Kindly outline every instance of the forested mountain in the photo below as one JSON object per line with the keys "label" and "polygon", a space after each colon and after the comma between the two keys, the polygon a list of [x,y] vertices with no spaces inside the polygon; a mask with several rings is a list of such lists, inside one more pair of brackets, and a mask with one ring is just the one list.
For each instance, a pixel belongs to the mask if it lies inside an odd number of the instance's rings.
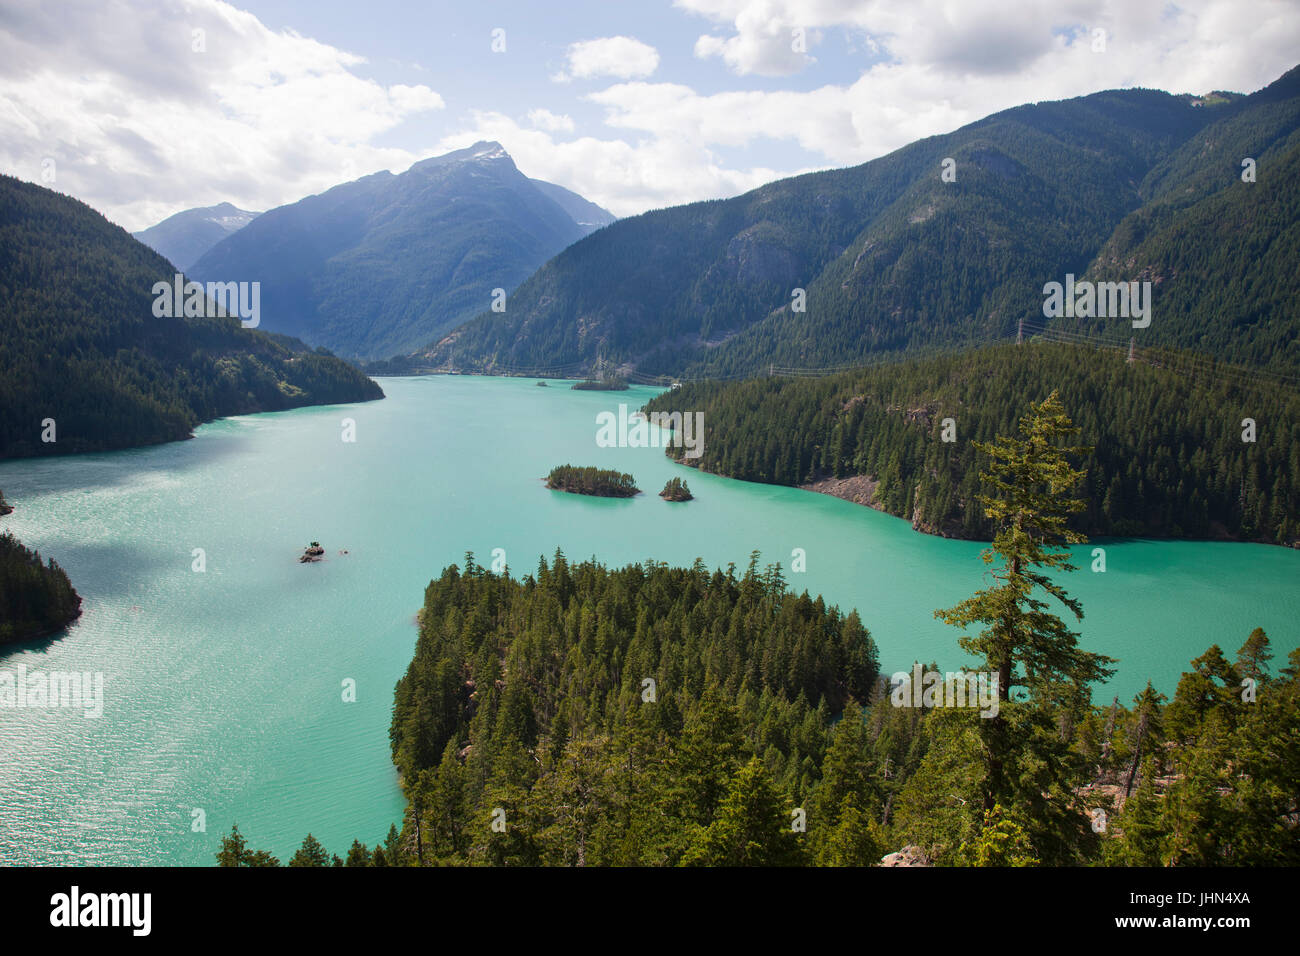
{"label": "forested mountain", "polygon": [[499,144],[482,142],[466,149],[418,162],[401,175],[380,172],[270,211],[212,248],[191,270],[197,280],[260,280],[265,329],[291,334],[349,357],[375,360],[408,352],[491,305],[495,288],[510,291],[549,258],[612,216],[565,189],[527,179]]}
{"label": "forested mountain", "polygon": [[[896,354],[963,347],[1013,335],[1021,318],[1043,322],[1044,284],[1074,275],[1154,282],[1153,320],[1139,342],[1196,348],[1229,360],[1300,373],[1295,269],[1296,224],[1293,168],[1300,107],[1299,67],[1254,95],[1176,96],[1152,90],[1122,90],[1006,110],[944,136],[925,139],[861,166],[788,178],[732,199],[659,210],[615,223],[557,255],[518,289],[504,314],[484,313],[421,352],[422,363],[474,369],[552,367],[603,359],[651,374],[744,375],[769,366],[826,367]],[[1126,318],[1097,321],[1061,318],[1063,327],[1120,336],[1134,332]],[[1240,181],[1245,156],[1259,163],[1255,184]]]}
{"label": "forested mountain", "polygon": [[214,206],[189,209],[175,214],[147,229],[133,233],[134,237],[162,255],[184,273],[206,252],[218,242],[255,219],[260,213],[238,209],[227,201]]}
{"label": "forested mountain", "polygon": [[187,437],[198,423],[225,415],[382,398],[380,388],[354,368],[326,353],[309,351],[299,342],[247,328],[234,318],[155,318],[153,283],[173,280],[172,264],[79,201],[7,176],[0,178],[0,457],[62,454],[151,444]]}
{"label": "forested mountain", "polygon": [[[1294,186],[1300,176],[1300,67],[1250,99],[1252,106],[1204,129],[1159,164],[1146,177],[1138,190],[1146,202],[1122,222],[1094,260],[1087,279],[1112,280],[1134,276],[1154,282],[1157,310],[1150,328],[1139,332],[1142,342],[1197,349],[1222,359],[1270,369],[1293,377],[1300,368],[1300,269],[1300,193]],[[1096,332],[1101,323],[1075,320],[1082,330]],[[1247,158],[1255,164],[1250,174],[1242,165]]]}
{"label": "forested mountain", "polygon": [[[820,378],[760,378],[734,383],[687,383],[652,400],[646,410],[704,412],[705,432],[702,456],[684,462],[728,477],[786,485],[814,485],[911,520],[916,528],[945,535],[988,539],[992,526],[978,506],[980,457],[974,445],[1006,431],[1023,405],[1057,389],[1092,451],[1085,461],[1089,479],[1081,492],[1087,504],[1072,524],[1087,533],[1122,536],[1227,537],[1293,545],[1300,538],[1300,395],[1294,390],[1250,380],[1175,352],[1151,350],[1129,365],[1123,352],[1032,341],[1022,345],[991,346],[961,354],[919,359]],[[1243,441],[1245,418],[1254,420],[1254,442]],[[945,419],[951,418],[953,441],[944,441]],[[824,479],[856,479],[840,484]]]}

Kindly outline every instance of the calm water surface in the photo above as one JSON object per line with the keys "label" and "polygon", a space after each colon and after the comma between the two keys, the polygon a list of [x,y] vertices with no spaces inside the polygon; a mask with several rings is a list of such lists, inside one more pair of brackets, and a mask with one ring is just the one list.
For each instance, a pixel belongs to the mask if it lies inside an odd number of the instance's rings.
{"label": "calm water surface", "polygon": [[[858,610],[879,646],[884,671],[906,669],[916,659],[961,667],[955,632],[933,619],[932,610],[963,599],[982,583],[981,545],[919,535],[906,522],[827,496],[685,472],[654,449],[595,447],[596,412],[644,403],[654,390],[593,394],[511,378],[433,377],[383,380],[386,401],[234,418],[201,427],[194,440],[152,448],[53,460],[0,463],[0,487],[17,510],[3,522],[28,544],[61,562],[84,599],[85,615],[58,640],[0,650],[0,668],[103,672],[106,705],[99,720],[69,710],[0,710],[0,863],[210,864],[220,836],[236,820],[251,845],[288,857],[308,829],[341,856],[354,837],[373,844],[403,810],[387,740],[392,688],[414,652],[415,618],[426,582],[469,550],[487,565],[498,547],[518,575],[560,546],[572,560],[592,556],[613,565],[646,559],[744,568],[753,549],[784,564],[789,584]],[[1097,697],[1130,699],[1150,676],[1169,695],[1189,659],[1217,641],[1231,654],[1257,624],[1269,630],[1279,662],[1300,642],[1300,552],[1255,545],[1109,541],[1106,574],[1090,574],[1086,548],[1068,585],[1085,606],[1084,644],[1121,659],[1119,674]],[[565,461],[631,471],[646,494],[630,500],[600,500],[547,491],[539,479]],[[697,501],[670,505],[656,494],[673,474],[686,474]],[[296,556],[314,538],[328,550],[325,562],[300,566]],[[789,573],[794,548],[807,551],[807,573]],[[340,440],[345,417],[356,422],[356,443]],[[191,570],[196,547],[206,552],[206,573]],[[343,702],[343,681],[356,681],[356,703]],[[197,809],[207,832],[194,832]]]}

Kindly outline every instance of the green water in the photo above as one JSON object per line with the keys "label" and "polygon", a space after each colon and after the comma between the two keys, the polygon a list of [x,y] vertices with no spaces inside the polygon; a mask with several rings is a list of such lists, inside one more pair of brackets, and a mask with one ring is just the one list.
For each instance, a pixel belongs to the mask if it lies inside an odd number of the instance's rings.
{"label": "green water", "polygon": [[[194,440],[147,449],[60,459],[0,463],[0,487],[18,510],[4,521],[27,543],[62,563],[85,600],[83,618],[57,641],[0,650],[0,668],[103,672],[105,714],[92,720],[73,710],[0,710],[0,862],[209,864],[221,833],[236,819],[252,845],[287,857],[308,830],[341,855],[355,836],[370,844],[384,835],[403,809],[386,740],[392,688],[413,652],[416,613],[427,581],[471,549],[485,565],[500,547],[514,572],[528,573],[558,546],[576,560],[593,554],[610,565],[649,558],[675,563],[746,564],[752,549],[784,564],[789,584],[858,610],[880,647],[883,671],[905,669],[916,659],[960,667],[954,632],[931,616],[981,586],[980,545],[918,535],[903,521],[826,496],[688,473],[696,502],[669,505],[656,495],[669,476],[683,473],[656,449],[596,448],[596,412],[644,402],[654,392],[595,393],[536,387],[532,380],[434,377],[384,380],[385,401],[230,419],[202,427]],[[1105,574],[1089,573],[1086,550],[1068,586],[1085,603],[1084,644],[1122,659],[1114,684],[1096,696],[1130,698],[1150,676],[1168,694],[1190,658],[1216,641],[1233,653],[1256,624],[1269,630],[1279,661],[1300,642],[1300,552],[1254,545],[1110,541]],[[554,465],[567,462],[630,470],[647,493],[633,500],[600,500],[547,491],[539,480]],[[323,563],[300,566],[296,556],[314,538],[328,549]],[[790,573],[794,548],[807,551],[807,573]],[[343,418],[356,421],[356,443],[341,441]],[[195,547],[206,550],[206,573],[191,570]],[[343,702],[343,680],[356,681],[356,703]],[[193,832],[196,807],[206,814],[206,832]]]}

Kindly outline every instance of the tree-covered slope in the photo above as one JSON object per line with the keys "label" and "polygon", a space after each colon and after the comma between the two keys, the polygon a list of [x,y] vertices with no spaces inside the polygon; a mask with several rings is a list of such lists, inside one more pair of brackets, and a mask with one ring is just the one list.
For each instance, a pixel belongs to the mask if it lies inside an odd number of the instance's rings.
{"label": "tree-covered slope", "polygon": [[[788,485],[809,485],[825,479],[859,478],[846,486],[818,485],[911,520],[919,529],[956,536],[988,539],[992,528],[977,505],[979,456],[974,444],[1008,432],[1024,404],[1056,390],[1093,451],[1084,462],[1089,477],[1081,493],[1088,505],[1075,524],[1090,534],[1213,538],[1226,537],[1290,544],[1300,536],[1300,396],[1288,388],[1240,382],[1239,376],[1197,365],[1192,375],[1177,353],[1153,353],[1145,357],[1168,367],[1126,362],[1123,353],[1059,344],[1031,343],[991,347],[815,379],[761,378],[735,383],[688,383],[649,402],[646,410],[704,412],[704,454],[688,463],[731,478]],[[1244,418],[1255,420],[1255,442],[1243,442]],[[944,441],[944,419],[952,418],[955,441]]]}
{"label": "tree-covered slope", "polygon": [[8,531],[0,534],[0,644],[42,637],[59,630],[81,614],[81,598],[72,587],[66,574],[53,559],[43,564],[38,553],[27,548]]}
{"label": "tree-covered slope", "polygon": [[[560,553],[522,580],[490,573],[467,559],[464,569],[449,567],[426,591],[415,657],[396,689],[391,735],[394,759],[422,812],[439,822],[427,830],[425,853],[452,862],[673,863],[691,852],[689,837],[721,813],[729,783],[745,763],[744,749],[766,758],[761,784],[775,802],[777,790],[805,791],[825,749],[830,719],[854,699],[866,700],[877,677],[876,647],[856,615],[786,590],[779,568],[758,569],[755,560],[743,575],[649,563],[610,570],[594,560],[571,566]],[[571,777],[618,753],[627,753],[628,769],[658,767],[659,789],[636,787],[641,797],[577,810],[582,821],[564,821],[562,791],[581,783]],[[485,825],[499,806],[509,827],[500,841]],[[789,810],[774,805],[773,811],[788,822]]]}
{"label": "tree-covered slope", "polygon": [[[1228,361],[1262,367],[1293,378],[1300,373],[1300,193],[1294,186],[1300,176],[1300,71],[1299,67],[1268,88],[1246,99],[1243,110],[1202,130],[1149,173],[1140,190],[1147,201],[1124,220],[1096,257],[1086,278],[1106,281],[1139,277],[1152,282],[1155,292],[1151,327],[1137,333],[1143,343],[1195,349]],[[1079,320],[1072,326],[1093,333],[1104,327],[1102,322]],[[1242,180],[1246,158],[1254,161],[1253,181]]]}
{"label": "tree-covered slope", "polygon": [[269,211],[210,250],[192,268],[200,280],[258,280],[262,283],[264,326],[351,357],[375,360],[410,351],[492,304],[494,288],[512,290],[539,265],[599,224],[579,225],[604,213],[570,192],[528,180],[497,143],[479,143],[472,147],[417,163],[399,176],[383,171]]}
{"label": "tree-covered slope", "polygon": [[[875,648],[853,611],[847,617],[818,598],[788,593],[775,570],[720,573],[656,565],[608,569],[592,561],[574,567],[559,556],[520,581],[473,565],[446,568],[427,588],[415,656],[396,690],[391,738],[407,801],[403,822],[372,848],[354,840],[343,861],[309,834],[288,866],[544,865],[551,866],[871,866],[905,845],[922,866],[1003,866],[1085,864],[1164,866],[1294,865],[1300,858],[1295,816],[1300,763],[1300,648],[1275,667],[1268,636],[1246,623],[1222,635],[1224,649],[1243,643],[1233,659],[1215,644],[1163,695],[1150,685],[1128,705],[1095,706],[1075,688],[1033,686],[1027,698],[1001,702],[999,712],[1014,722],[1008,755],[1024,773],[1014,794],[984,812],[990,757],[980,738],[992,722],[947,698],[900,696],[885,675],[876,676]],[[251,850],[236,826],[220,843],[219,866],[277,866],[272,853]],[[918,667],[928,689],[954,677],[934,663]],[[1094,828],[1100,810],[1113,826]]]}
{"label": "tree-covered slope", "polygon": [[[565,250],[530,277],[511,298],[505,314],[482,314],[421,352],[420,363],[473,369],[550,368],[602,358],[652,374],[745,375],[769,366],[828,367],[891,355],[966,347],[1015,333],[1020,319],[1043,320],[1044,285],[1109,261],[1111,279],[1150,279],[1151,268],[1122,249],[1150,229],[1138,229],[1143,210],[1157,202],[1179,231],[1166,242],[1182,255],[1180,276],[1197,273],[1199,285],[1156,284],[1153,343],[1231,350],[1233,358],[1300,370],[1293,348],[1274,356],[1270,350],[1295,334],[1295,314],[1283,304],[1294,280],[1294,193],[1283,195],[1292,175],[1285,161],[1300,110],[1294,71],[1255,95],[1196,98],[1147,90],[1127,90],[1014,108],[854,168],[815,173],[774,183],[734,199],[660,210],[617,223]],[[1232,217],[1196,203],[1235,194],[1243,155],[1261,156],[1261,174],[1269,176]],[[1224,324],[1216,310],[1227,300],[1257,314]],[[1088,331],[1131,332],[1127,319],[1116,319]],[[1201,275],[1197,267],[1209,261],[1226,263]],[[1240,269],[1250,250],[1267,253]],[[802,311],[791,295],[805,289]],[[1272,328],[1255,329],[1262,313]]]}
{"label": "tree-covered slope", "polygon": [[378,385],[334,356],[308,351],[299,343],[243,328],[235,318],[156,318],[153,314],[153,283],[173,278],[172,264],[79,201],[9,177],[0,177],[0,458],[120,448],[186,438],[197,424],[220,416],[383,397]]}

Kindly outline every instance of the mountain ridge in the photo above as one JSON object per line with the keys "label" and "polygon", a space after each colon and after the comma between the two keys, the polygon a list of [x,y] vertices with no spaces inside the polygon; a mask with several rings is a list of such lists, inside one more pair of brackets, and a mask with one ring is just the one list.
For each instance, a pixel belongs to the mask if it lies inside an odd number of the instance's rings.
{"label": "mountain ridge", "polygon": [[255,219],[262,213],[240,209],[227,201],[212,206],[191,208],[177,213],[146,229],[131,233],[135,238],[165,257],[184,273],[215,244]]}
{"label": "mountain ridge", "polygon": [[565,208],[604,211],[552,183],[544,190],[522,173],[500,143],[484,140],[467,148],[417,162],[401,174],[382,171],[271,210],[214,246],[191,269],[199,279],[261,281],[266,328],[290,334],[349,356],[372,360],[408,351],[490,304],[497,287],[510,292],[540,264],[590,231]]}
{"label": "mountain ridge", "polygon": [[[767,366],[824,367],[971,346],[1014,334],[1020,318],[1042,318],[1043,285],[1071,273],[1083,278],[1131,215],[1171,191],[1204,189],[1206,175],[1228,186],[1242,171],[1194,164],[1188,157],[1200,140],[1223,133],[1230,151],[1261,155],[1273,144],[1290,142],[1300,125],[1299,67],[1252,95],[1224,94],[1202,97],[1139,89],[1106,91],[1068,100],[1023,105],[996,113],[942,136],[928,137],[862,165],[783,179],[739,196],[659,210],[621,220],[564,250],[518,287],[504,315],[484,312],[414,354],[412,364],[486,371],[592,364],[599,358],[640,374],[726,377],[753,374]],[[1265,361],[1283,373],[1300,371],[1300,354],[1269,358],[1250,343],[1249,317],[1239,308],[1220,337],[1225,359],[1247,363]],[[1191,322],[1163,324],[1158,316],[1168,286],[1156,289],[1156,321],[1141,343],[1197,348],[1197,337],[1219,320],[1203,314]],[[1300,325],[1294,306],[1276,320],[1284,336]],[[1235,286],[1221,297],[1241,306],[1245,298]],[[943,180],[944,159],[955,160],[955,180]],[[1276,205],[1285,199],[1263,189],[1254,195]],[[797,289],[804,289],[804,313],[793,311]],[[1111,321],[1107,333],[1124,331]]]}
{"label": "mountain ridge", "polygon": [[383,398],[382,389],[362,373],[323,350],[312,351],[296,340],[241,326],[240,320],[215,314],[161,318],[154,314],[154,283],[172,283],[175,266],[79,200],[9,176],[0,176],[0,343],[0,457],[28,457],[128,448],[187,438],[198,424],[229,415]]}

